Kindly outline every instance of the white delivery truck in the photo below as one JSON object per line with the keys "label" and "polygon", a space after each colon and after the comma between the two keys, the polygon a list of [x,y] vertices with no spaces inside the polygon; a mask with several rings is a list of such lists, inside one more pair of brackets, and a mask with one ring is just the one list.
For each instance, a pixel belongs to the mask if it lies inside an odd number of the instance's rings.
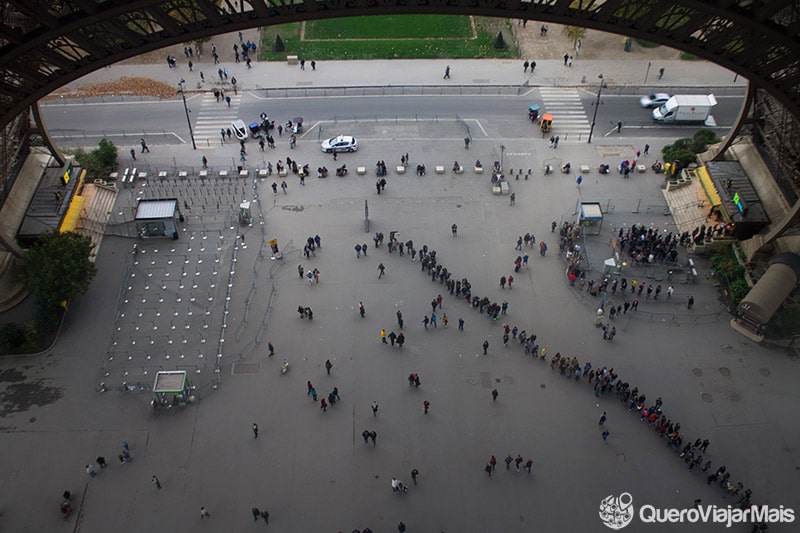
{"label": "white delivery truck", "polygon": [[652,117],[656,122],[663,123],[687,123],[692,122],[703,123],[709,126],[716,125],[713,118],[710,114],[712,107],[718,103],[713,95],[674,95],[667,102],[652,110]]}

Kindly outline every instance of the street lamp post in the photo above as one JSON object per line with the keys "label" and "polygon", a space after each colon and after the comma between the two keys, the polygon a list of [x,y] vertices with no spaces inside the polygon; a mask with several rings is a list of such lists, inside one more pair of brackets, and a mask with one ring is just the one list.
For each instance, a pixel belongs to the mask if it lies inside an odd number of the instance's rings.
{"label": "street lamp post", "polygon": [[182,77],[179,83],[179,91],[182,97],[183,104],[187,121],[188,127],[194,151],[197,149],[195,139],[193,133],[191,122],[185,96],[183,84],[186,82]]}
{"label": "street lamp post", "polygon": [[591,143],[592,141],[593,132],[595,127],[598,110],[600,103],[601,96],[604,85],[604,77],[602,73],[597,76],[600,80],[593,116],[587,143]]}
{"label": "street lamp post", "polygon": [[501,171],[502,173],[503,165],[504,153],[505,147],[504,145],[500,145],[501,154],[500,165]]}

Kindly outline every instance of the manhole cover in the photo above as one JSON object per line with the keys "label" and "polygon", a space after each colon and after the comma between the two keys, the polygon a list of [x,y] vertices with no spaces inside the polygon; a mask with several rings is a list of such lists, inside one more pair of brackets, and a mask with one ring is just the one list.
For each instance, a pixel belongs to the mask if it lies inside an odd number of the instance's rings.
{"label": "manhole cover", "polygon": [[713,397],[712,395],[707,393],[703,393],[701,396],[702,400],[709,403],[712,402],[713,402]]}
{"label": "manhole cover", "polygon": [[720,374],[727,377],[730,376],[730,369],[729,369],[726,367],[720,367],[719,370]]}
{"label": "manhole cover", "polygon": [[734,402],[738,402],[741,400],[741,396],[737,393],[732,393],[729,395],[729,399]]}
{"label": "manhole cover", "polygon": [[765,368],[762,368],[758,370],[760,374],[765,377],[770,376],[771,373],[769,369]]}
{"label": "manhole cover", "polygon": [[255,374],[259,372],[260,368],[260,363],[235,363],[232,368],[232,375],[249,374]]}
{"label": "manhole cover", "polygon": [[693,370],[692,368],[692,372],[695,376],[699,377],[703,375],[703,371],[702,370],[698,368],[694,368]]}

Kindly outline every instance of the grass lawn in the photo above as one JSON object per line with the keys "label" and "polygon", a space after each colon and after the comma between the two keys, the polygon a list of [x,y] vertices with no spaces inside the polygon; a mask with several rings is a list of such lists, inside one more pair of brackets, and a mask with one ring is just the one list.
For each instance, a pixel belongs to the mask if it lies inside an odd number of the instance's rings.
{"label": "grass lawn", "polygon": [[[513,39],[510,25],[507,19],[475,17],[475,36],[470,18],[466,16],[432,15],[400,15],[331,19],[310,21],[306,23],[304,39],[301,39],[302,22],[262,28],[261,60],[285,61],[286,55],[293,54],[308,60],[450,58],[517,58],[519,53]],[[497,35],[501,30],[509,49],[495,50],[492,45]],[[285,52],[275,54],[271,52],[276,35],[280,36],[286,48]]]}

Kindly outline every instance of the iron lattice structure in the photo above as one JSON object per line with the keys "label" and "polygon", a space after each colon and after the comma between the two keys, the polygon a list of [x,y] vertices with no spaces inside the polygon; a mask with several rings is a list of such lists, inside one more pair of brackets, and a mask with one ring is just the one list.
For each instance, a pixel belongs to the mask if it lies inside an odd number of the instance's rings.
{"label": "iron lattice structure", "polygon": [[524,0],[0,0],[0,122],[6,144],[12,137],[9,125],[21,140],[26,131],[15,126],[33,103],[61,86],[102,67],[156,49],[222,33],[309,19],[404,13],[433,14],[465,14],[536,20],[585,27],[644,39],[680,49],[715,62],[749,79],[756,94],[754,137],[770,160],[777,178],[796,200],[800,176],[797,143],[800,108],[800,0]]}
{"label": "iron lattice structure", "polygon": [[645,39],[696,54],[748,78],[756,87],[767,91],[792,114],[800,117],[800,0],[577,0],[79,0],[4,0],[0,20],[0,128],[40,98],[67,83],[104,66],[155,49],[220,33],[310,19],[397,13],[464,14],[530,19],[585,27]]}

